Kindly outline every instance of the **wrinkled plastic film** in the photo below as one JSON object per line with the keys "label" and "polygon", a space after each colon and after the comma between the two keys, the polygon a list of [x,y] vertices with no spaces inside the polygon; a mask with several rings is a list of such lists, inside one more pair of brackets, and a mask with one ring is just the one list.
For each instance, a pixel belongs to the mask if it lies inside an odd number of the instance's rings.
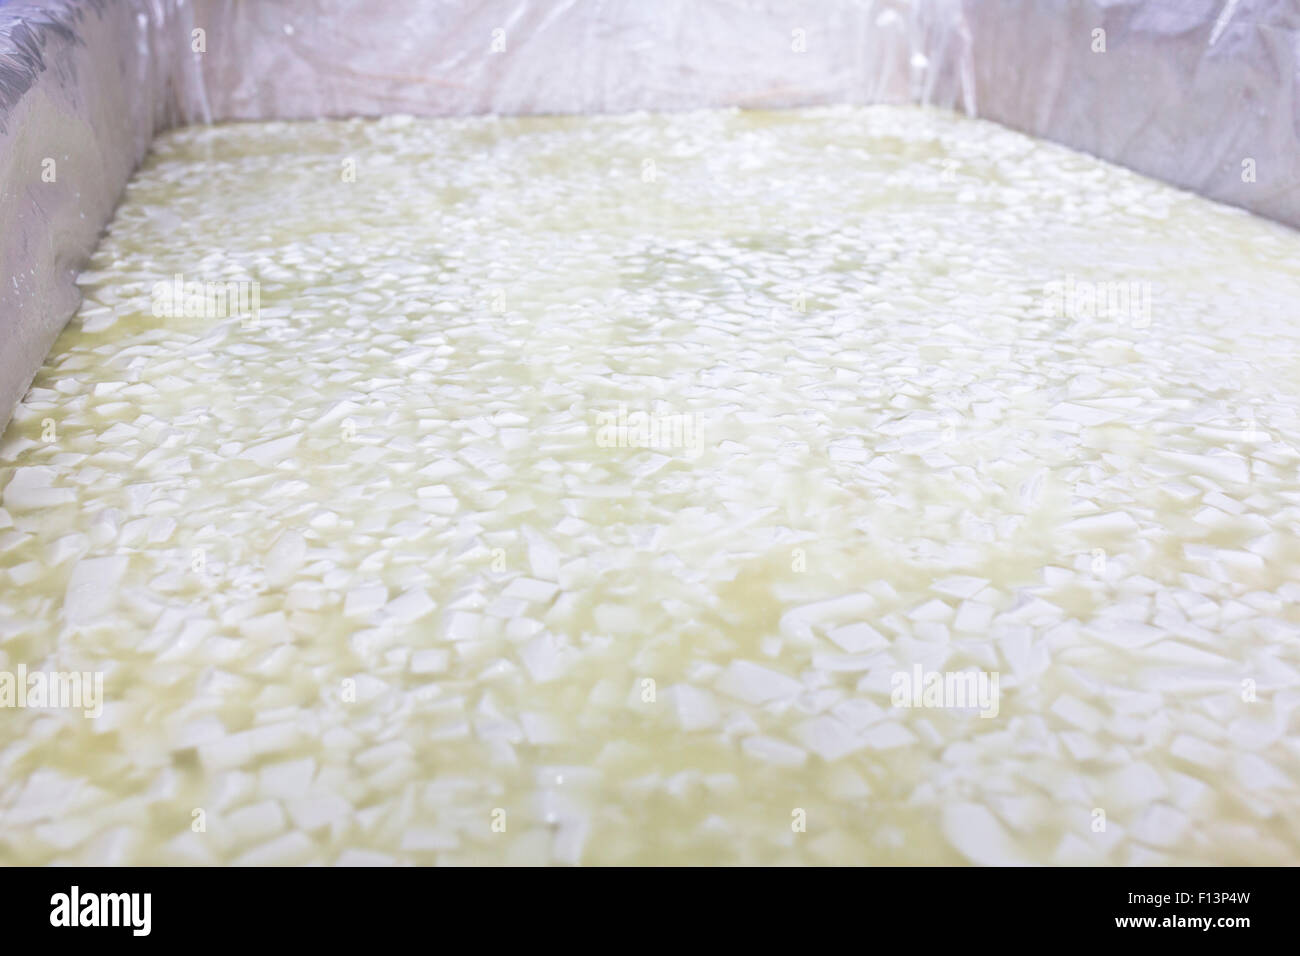
{"label": "wrinkled plastic film", "polygon": [[0,420],[6,420],[58,334],[80,302],[74,280],[111,215],[125,183],[159,129],[175,122],[203,120],[202,80],[188,43],[192,12],[184,0],[137,3],[77,2],[0,6]]}
{"label": "wrinkled plastic film", "polygon": [[[200,21],[210,24],[210,34],[240,37],[237,47],[215,40],[203,65],[216,119],[302,118],[400,113],[423,115],[620,112],[726,106],[773,108],[829,103],[905,102],[924,92],[926,101],[957,108],[965,105],[952,80],[963,57],[963,8],[959,0],[834,2],[816,6],[758,0],[663,0],[659,2],[570,0],[403,3],[375,5],[360,17],[335,2],[259,4],[215,0],[201,5]],[[913,75],[918,63],[927,64],[918,83]]]}

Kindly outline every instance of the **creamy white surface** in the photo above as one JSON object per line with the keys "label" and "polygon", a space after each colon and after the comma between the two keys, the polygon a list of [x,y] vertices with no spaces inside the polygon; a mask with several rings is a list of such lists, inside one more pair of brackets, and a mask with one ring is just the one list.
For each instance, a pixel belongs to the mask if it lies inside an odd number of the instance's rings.
{"label": "creamy white surface", "polygon": [[[989,124],[910,107],[779,112],[239,125],[167,133],[136,177],[82,284],[87,297],[5,434],[0,461],[0,669],[103,671],[105,712],[0,708],[0,861],[116,863],[489,862],[1284,863],[1300,852],[1300,271],[1296,233]],[[914,669],[998,673],[998,716],[891,706],[891,679]],[[260,319],[153,316],[150,289],[178,273],[191,280],[257,279]],[[1059,283],[1147,283],[1150,314],[1049,315],[1046,288]],[[696,429],[699,448],[606,447],[597,416],[622,406]]]}

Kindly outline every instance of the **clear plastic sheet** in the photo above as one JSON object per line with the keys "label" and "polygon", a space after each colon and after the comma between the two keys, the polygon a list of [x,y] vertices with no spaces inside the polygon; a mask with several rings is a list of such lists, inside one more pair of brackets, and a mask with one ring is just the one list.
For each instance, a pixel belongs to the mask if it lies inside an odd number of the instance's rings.
{"label": "clear plastic sheet", "polygon": [[980,115],[1293,225],[1300,225],[1300,107],[1296,97],[1300,12],[1293,0],[836,0],[813,4],[758,0],[386,0],[381,4],[328,0],[255,3],[238,0],[57,0],[0,6],[0,419],[6,419],[77,302],[75,277],[155,132],[175,123],[355,115],[630,111],[725,106],[769,108],[828,103],[921,102]]}
{"label": "clear plastic sheet", "polygon": [[160,0],[152,3],[103,0],[0,5],[0,423],[6,422],[62,327],[80,304],[75,279],[112,213],[125,184],[158,130],[174,123],[203,120],[203,82],[195,60],[187,55],[191,11],[186,0]]}

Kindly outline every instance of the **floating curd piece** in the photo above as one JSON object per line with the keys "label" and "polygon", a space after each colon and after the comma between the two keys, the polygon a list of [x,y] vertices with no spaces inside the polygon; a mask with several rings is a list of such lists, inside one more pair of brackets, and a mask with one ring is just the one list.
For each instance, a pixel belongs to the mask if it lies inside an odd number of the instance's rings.
{"label": "floating curd piece", "polygon": [[1255,754],[1244,754],[1233,758],[1233,773],[1237,780],[1249,791],[1288,790],[1291,785],[1291,779],[1274,765]]}
{"label": "floating curd piece", "polygon": [[388,599],[388,590],[383,584],[372,584],[358,587],[348,591],[344,603],[344,615],[351,618],[361,618],[368,617],[384,606]]}
{"label": "floating curd piece", "polygon": [[954,576],[940,581],[933,585],[933,589],[955,598],[972,598],[986,587],[989,583],[988,579],[969,576]]}
{"label": "floating curd piece", "polygon": [[286,806],[290,819],[295,827],[306,831],[310,831],[347,820],[353,812],[352,804],[332,792],[321,790],[288,801]]}
{"label": "floating curd piece", "polygon": [[1165,451],[1161,453],[1164,459],[1185,469],[1188,474],[1205,476],[1231,484],[1240,484],[1249,481],[1249,464],[1240,456],[1226,453],[1211,455],[1200,455]]}
{"label": "floating curd piece", "polygon": [[1052,713],[1060,717],[1070,724],[1090,734],[1095,734],[1102,725],[1102,716],[1098,710],[1069,695],[1062,695],[1053,704],[1050,709]]}
{"label": "floating curd piece", "polygon": [[291,528],[281,533],[267,553],[265,564],[268,584],[273,587],[282,587],[293,579],[304,560],[307,552],[307,544],[301,533]]}
{"label": "floating curd piece", "polygon": [[592,611],[598,628],[606,632],[617,634],[634,634],[640,632],[642,625],[642,620],[635,610],[627,606],[606,603],[599,605]]}
{"label": "floating curd piece", "polygon": [[408,622],[418,620],[433,611],[436,607],[436,603],[429,595],[426,589],[418,587],[405,591],[397,597],[387,603],[385,609],[388,615],[399,621]]}
{"label": "floating curd piece", "polygon": [[72,489],[52,487],[58,475],[58,470],[47,466],[29,466],[15,469],[4,489],[3,502],[6,510],[18,513],[76,502],[76,493]]}
{"label": "floating curd piece", "polygon": [[1172,848],[1182,840],[1188,828],[1189,822],[1188,816],[1178,809],[1162,804],[1156,804],[1143,810],[1132,825],[1131,832],[1134,839],[1155,846]]}
{"label": "floating curd piece", "polygon": [[785,767],[800,767],[807,761],[807,753],[803,749],[780,740],[765,736],[755,735],[745,737],[741,745],[743,752],[754,759],[767,763]]}
{"label": "floating curd piece", "polygon": [[1137,525],[1132,516],[1125,512],[1110,512],[1095,515],[1091,515],[1075,519],[1065,524],[1063,530],[1084,534],[1127,534],[1137,531]]}
{"label": "floating curd piece", "polygon": [[520,716],[520,722],[527,740],[533,744],[556,744],[562,742],[566,736],[563,728],[559,720],[549,715],[533,712],[522,712]]}
{"label": "floating curd piece", "polygon": [[806,748],[828,762],[836,761],[863,748],[865,744],[843,723],[831,716],[824,715],[803,722],[795,726],[793,730],[796,739]]}
{"label": "floating curd piece", "polygon": [[1110,410],[1097,408],[1085,404],[1071,403],[1063,403],[1054,407],[1049,413],[1049,418],[1060,419],[1076,423],[1085,426],[1092,426],[1120,420],[1124,417],[1123,411]]}
{"label": "floating curd piece", "polygon": [[250,850],[233,860],[231,865],[241,867],[290,866],[300,865],[313,857],[315,844],[304,834],[293,831],[276,839]]}
{"label": "floating curd piece", "polygon": [[1135,762],[1111,774],[1108,783],[1108,800],[1117,802],[1120,809],[1144,806],[1166,797],[1170,791],[1158,772],[1147,763]]}
{"label": "floating curd piece", "polygon": [[814,626],[825,627],[830,624],[843,622],[849,619],[864,617],[870,613],[876,602],[869,594],[851,594],[794,608],[781,617],[781,632],[792,637],[810,638]]}
{"label": "floating curd piece", "polygon": [[524,643],[519,650],[520,657],[533,680],[540,684],[560,678],[566,669],[569,657],[559,645],[553,635],[544,631]]}
{"label": "floating curd piece", "polygon": [[244,843],[264,840],[283,831],[286,824],[284,812],[276,800],[268,800],[257,804],[243,807],[226,815],[215,828],[224,836],[228,835],[237,842]]}
{"label": "floating curd piece", "polygon": [[283,761],[263,766],[258,772],[258,791],[265,796],[280,799],[292,799],[306,793],[316,772],[316,761],[312,758],[304,758],[295,760]]}
{"label": "floating curd piece", "polygon": [[858,654],[888,646],[888,640],[875,629],[865,622],[857,622],[828,630],[827,637],[849,654]]}
{"label": "floating curd piece", "polygon": [[684,683],[672,685],[664,689],[663,696],[667,704],[671,707],[677,724],[685,731],[701,731],[717,726],[721,720],[721,712],[713,694],[708,690]]}
{"label": "floating curd piece", "polygon": [[944,836],[953,847],[971,862],[983,866],[1001,866],[1024,865],[1027,861],[1003,826],[986,807],[969,803],[957,803],[944,808],[942,812],[942,829]]}
{"label": "floating curd piece", "polygon": [[528,578],[516,578],[504,589],[503,596],[507,598],[515,598],[529,602],[548,602],[559,590],[559,586],[551,582]]}
{"label": "floating curd piece", "polygon": [[241,453],[240,457],[248,459],[263,467],[272,467],[286,459],[293,453],[301,439],[301,435],[294,434],[266,441],[250,446]]}
{"label": "floating curd piece", "polygon": [[389,854],[353,848],[349,848],[342,851],[333,864],[340,867],[390,867],[398,864],[398,859]]}
{"label": "floating curd piece", "polygon": [[103,615],[113,608],[117,602],[119,585],[129,566],[129,558],[123,555],[107,557],[82,559],[74,567],[68,582],[63,601],[64,614],[68,624],[74,627],[91,626],[102,622]]}
{"label": "floating curd piece", "polygon": [[481,615],[467,611],[455,611],[446,618],[444,633],[447,639],[453,641],[472,641],[477,639],[479,635],[482,621]]}
{"label": "floating curd piece", "polygon": [[783,697],[792,697],[802,692],[803,686],[799,681],[782,673],[748,661],[735,661],[728,666],[715,684],[717,690],[733,698],[753,704],[759,704]]}
{"label": "floating curd piece", "polygon": [[986,631],[994,618],[995,610],[990,605],[968,600],[961,603],[952,624],[955,631],[981,633]]}

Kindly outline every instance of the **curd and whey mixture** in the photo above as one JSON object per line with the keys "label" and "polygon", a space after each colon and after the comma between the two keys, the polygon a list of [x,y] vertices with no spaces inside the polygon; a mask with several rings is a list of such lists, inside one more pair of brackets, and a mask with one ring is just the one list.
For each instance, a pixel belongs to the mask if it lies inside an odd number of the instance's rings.
{"label": "curd and whey mixture", "polygon": [[[915,107],[646,116],[270,123],[182,129],[159,137],[81,282],[86,298],[6,430],[0,458],[0,831],[0,863],[489,863],[1287,863],[1300,852],[1300,235],[992,124]],[[83,707],[45,693],[78,673]]]}

